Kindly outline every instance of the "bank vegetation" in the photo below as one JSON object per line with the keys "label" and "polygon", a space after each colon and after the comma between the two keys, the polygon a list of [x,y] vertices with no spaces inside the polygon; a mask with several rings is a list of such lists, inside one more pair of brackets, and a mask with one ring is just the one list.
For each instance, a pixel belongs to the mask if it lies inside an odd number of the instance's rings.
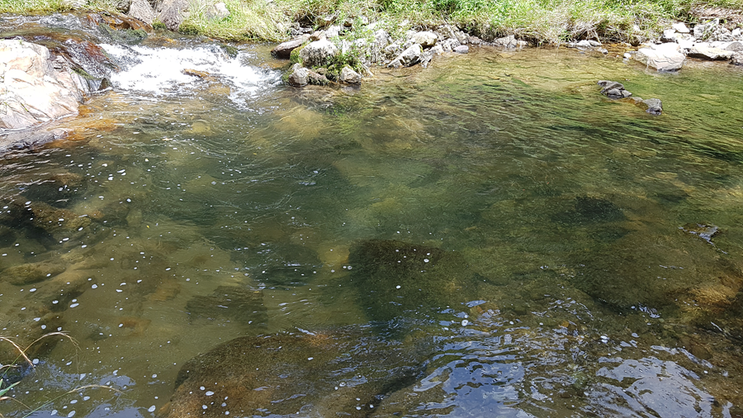
{"label": "bank vegetation", "polygon": [[[388,27],[401,24],[422,28],[449,23],[483,39],[492,39],[511,34],[535,44],[585,39],[600,39],[606,41],[642,41],[656,37],[671,21],[680,20],[688,23],[717,18],[732,25],[742,25],[743,0],[715,0],[704,2],[692,0],[354,0],[221,0],[230,12],[228,17],[219,19],[210,18],[207,8],[211,5],[202,0],[181,0],[189,3],[188,13],[179,30],[186,33],[195,33],[226,40],[254,40],[281,41],[291,36],[291,29],[298,24],[320,27],[328,16],[334,16],[335,20],[362,19],[366,22],[384,21]],[[0,0],[0,13],[28,14],[68,11],[74,8],[85,8],[93,10],[121,10],[121,0]],[[165,0],[148,0],[156,6]]]}

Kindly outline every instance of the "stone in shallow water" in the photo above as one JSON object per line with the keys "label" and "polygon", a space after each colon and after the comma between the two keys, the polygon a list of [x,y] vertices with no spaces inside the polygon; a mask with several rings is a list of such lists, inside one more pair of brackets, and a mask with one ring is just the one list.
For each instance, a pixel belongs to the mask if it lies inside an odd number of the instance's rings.
{"label": "stone in shallow water", "polygon": [[574,202],[574,210],[558,214],[553,216],[553,220],[560,223],[569,223],[585,224],[603,222],[614,222],[624,220],[625,218],[622,210],[610,201],[605,199],[586,196],[577,196]]}
{"label": "stone in shallow water", "polygon": [[234,320],[246,324],[265,324],[267,320],[266,309],[263,304],[263,296],[261,292],[237,286],[220,286],[209,296],[196,296],[187,303],[186,310],[192,322],[197,319],[216,320]]}
{"label": "stone in shallow water", "polygon": [[394,240],[369,240],[358,243],[350,249],[349,260],[351,269],[350,281],[358,289],[360,302],[365,308],[370,319],[377,321],[390,321],[407,317],[429,317],[451,306],[455,307],[464,302],[472,295],[468,286],[473,273],[459,253],[445,251],[441,249],[422,245],[417,245]]}
{"label": "stone in shallow water", "polygon": [[336,330],[331,332],[309,332],[243,337],[232,340],[192,359],[185,364],[178,374],[175,392],[170,401],[157,413],[160,418],[172,418],[188,416],[213,417],[236,416],[271,416],[300,414],[304,416],[367,416],[385,394],[412,384],[417,378],[423,363],[418,347],[407,347],[398,343],[390,344],[372,335],[353,330]]}
{"label": "stone in shallow water", "polygon": [[39,263],[29,263],[10,267],[2,271],[2,280],[15,285],[26,285],[36,283],[57,275],[65,271],[66,266],[62,264],[50,262],[41,262]]}

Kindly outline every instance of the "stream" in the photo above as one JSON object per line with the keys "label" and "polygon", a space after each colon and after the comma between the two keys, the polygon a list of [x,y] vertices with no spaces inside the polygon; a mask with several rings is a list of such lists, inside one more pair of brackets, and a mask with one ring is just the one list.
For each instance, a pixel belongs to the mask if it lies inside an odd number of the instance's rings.
{"label": "stream", "polygon": [[[75,339],[53,337],[29,359],[36,365],[6,394],[19,402],[1,401],[0,412],[6,417],[346,416],[557,417],[731,417],[743,415],[743,295],[743,82],[743,70],[689,61],[679,73],[660,74],[611,54],[552,48],[511,51],[484,47],[435,58],[428,69],[389,70],[380,68],[358,88],[292,88],[281,83],[282,62],[270,58],[270,45],[245,44],[231,57],[218,46],[191,39],[156,39],[134,46],[102,44],[121,70],[111,76],[112,88],[88,99],[78,117],[58,122],[73,134],[39,149],[9,152],[0,162],[0,335],[18,340],[58,330]],[[656,118],[634,105],[601,97],[596,80],[617,80],[637,96],[661,98],[665,113]]]}

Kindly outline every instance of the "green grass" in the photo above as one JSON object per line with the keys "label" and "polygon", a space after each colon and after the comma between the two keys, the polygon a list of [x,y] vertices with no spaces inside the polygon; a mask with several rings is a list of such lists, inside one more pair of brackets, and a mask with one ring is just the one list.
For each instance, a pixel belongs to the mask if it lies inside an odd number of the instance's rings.
{"label": "green grass", "polygon": [[[674,19],[687,20],[689,11],[696,5],[743,10],[743,0],[713,0],[706,2],[690,0],[418,0],[275,0],[270,2],[263,0],[224,0],[231,15],[225,19],[209,18],[203,0],[191,0],[191,13],[179,30],[185,33],[198,34],[225,40],[259,40],[278,41],[288,39],[293,21],[321,27],[322,17],[334,14],[338,21],[363,16],[370,21],[384,20],[384,27],[393,32],[402,30],[400,23],[409,22],[408,27],[419,28],[431,27],[444,23],[454,23],[470,32],[487,40],[511,34],[536,43],[547,43],[588,38],[618,41],[644,40],[656,36]],[[41,13],[69,10],[63,0],[0,0],[0,12],[21,13]],[[112,10],[112,0],[88,0],[87,8]]]}

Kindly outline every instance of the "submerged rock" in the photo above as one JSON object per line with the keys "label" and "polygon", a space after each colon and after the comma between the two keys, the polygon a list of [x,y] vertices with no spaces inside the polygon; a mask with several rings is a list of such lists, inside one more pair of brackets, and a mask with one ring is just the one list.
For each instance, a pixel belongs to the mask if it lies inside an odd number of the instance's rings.
{"label": "submerged rock", "polygon": [[423,359],[417,357],[417,351],[397,344],[389,344],[370,334],[340,330],[328,332],[309,332],[241,337],[223,344],[187,362],[177,375],[175,391],[169,402],[156,415],[161,418],[172,418],[189,416],[212,417],[268,415],[273,416],[287,416],[297,414],[305,416],[333,416],[340,415],[356,417],[368,416],[384,395],[413,383],[418,376]]}
{"label": "submerged rock", "polygon": [[77,114],[79,105],[86,94],[91,93],[88,84],[84,78],[73,70],[67,61],[60,57],[54,58],[45,46],[13,40],[0,40],[0,100],[3,104],[0,108],[0,129],[23,129],[47,121]]}
{"label": "submerged rock", "polygon": [[360,302],[365,308],[370,319],[377,321],[390,321],[407,317],[429,317],[451,306],[467,301],[471,295],[469,286],[473,275],[460,254],[422,245],[416,245],[394,240],[369,240],[358,243],[350,249],[349,262],[351,268],[350,281],[358,289]]}
{"label": "submerged rock", "polygon": [[219,286],[211,296],[196,296],[187,303],[186,310],[192,322],[199,319],[212,320],[233,320],[245,324],[265,325],[267,321],[266,309],[263,303],[263,296],[261,292],[237,286]]}
{"label": "submerged rock", "polygon": [[66,270],[66,266],[62,264],[50,262],[42,262],[38,263],[29,263],[10,267],[2,271],[0,279],[17,286],[21,286],[36,283],[48,279],[61,273]]}

